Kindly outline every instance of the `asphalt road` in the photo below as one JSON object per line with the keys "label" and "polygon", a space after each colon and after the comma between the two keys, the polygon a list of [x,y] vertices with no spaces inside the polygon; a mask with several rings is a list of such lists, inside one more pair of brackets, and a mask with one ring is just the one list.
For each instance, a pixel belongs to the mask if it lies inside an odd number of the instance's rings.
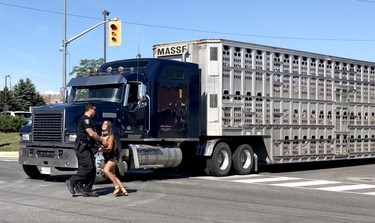
{"label": "asphalt road", "polygon": [[3,158],[0,161],[0,222],[88,222],[92,223],[101,222],[374,222],[375,216],[375,165],[373,161],[365,161],[366,165],[359,165],[361,162],[323,164],[315,165],[288,165],[269,168],[261,168],[261,173],[245,176],[233,176],[221,178],[196,175],[192,176],[171,171],[156,172],[148,170],[129,172],[123,181],[129,193],[129,197],[113,197],[111,193],[114,187],[109,183],[98,184],[93,187],[101,196],[97,198],[87,197],[72,197],[66,188],[65,181],[72,173],[66,172],[57,173],[45,180],[36,180],[28,179],[17,162],[17,158]]}

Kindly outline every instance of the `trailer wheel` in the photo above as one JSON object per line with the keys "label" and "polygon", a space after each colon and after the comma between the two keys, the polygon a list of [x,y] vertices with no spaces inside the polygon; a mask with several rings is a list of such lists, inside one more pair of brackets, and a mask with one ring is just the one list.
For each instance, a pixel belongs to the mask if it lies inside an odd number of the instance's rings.
{"label": "trailer wheel", "polygon": [[206,164],[206,166],[205,170],[206,174],[213,176],[227,176],[231,168],[232,162],[231,156],[231,151],[229,147],[226,143],[222,142],[215,146],[213,153],[211,158],[207,159]]}
{"label": "trailer wheel", "polygon": [[46,174],[41,174],[38,168],[36,167],[38,166],[28,165],[22,165],[23,167],[23,169],[26,174],[27,175],[32,179],[44,179],[48,177],[50,176]]}
{"label": "trailer wheel", "polygon": [[254,153],[250,145],[246,144],[241,144],[243,145],[238,146],[234,153],[233,154],[232,158],[233,164],[234,169],[236,174],[242,175],[249,174],[253,168],[254,162]]}

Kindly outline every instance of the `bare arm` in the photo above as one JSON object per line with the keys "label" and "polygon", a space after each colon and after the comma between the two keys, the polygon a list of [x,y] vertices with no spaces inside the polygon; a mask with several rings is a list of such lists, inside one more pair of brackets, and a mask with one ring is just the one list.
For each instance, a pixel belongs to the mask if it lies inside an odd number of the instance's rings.
{"label": "bare arm", "polygon": [[[108,142],[108,146],[102,146],[99,150],[99,151],[108,152],[109,152],[113,149],[114,145],[114,135],[110,135],[108,138],[108,140],[106,140]],[[100,137],[100,138],[105,140],[105,138],[106,137]]]}
{"label": "bare arm", "polygon": [[108,142],[100,137],[92,128],[87,128],[86,131],[90,137],[102,143],[103,146],[106,147],[108,146]]}
{"label": "bare arm", "polygon": [[114,145],[114,136],[115,135],[111,134],[108,139],[108,146],[105,148],[110,151],[113,149]]}

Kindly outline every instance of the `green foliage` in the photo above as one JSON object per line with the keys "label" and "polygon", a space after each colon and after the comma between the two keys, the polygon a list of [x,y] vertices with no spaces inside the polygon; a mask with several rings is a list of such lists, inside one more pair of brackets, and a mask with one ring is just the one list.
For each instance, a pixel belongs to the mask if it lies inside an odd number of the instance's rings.
{"label": "green foliage", "polygon": [[[28,77],[26,80],[22,79],[14,86],[12,90],[6,88],[2,91],[0,91],[0,111],[9,110],[13,111],[17,110],[24,111],[29,111],[30,106],[40,106],[45,104],[43,97],[37,92],[35,86]],[[4,105],[8,105],[6,109]]]}
{"label": "green foliage", "polygon": [[10,103],[12,110],[15,110],[28,111],[31,106],[40,106],[45,104],[45,102],[42,96],[37,92],[35,87],[34,85],[28,77],[26,80],[20,79],[19,83],[15,85],[12,91],[11,92],[11,99]]}
{"label": "green foliage", "polygon": [[19,132],[19,131],[23,125],[27,124],[28,122],[25,118],[20,116],[16,116],[2,115],[0,113],[0,132]]}
{"label": "green foliage", "polygon": [[77,89],[75,100],[78,100],[88,98],[89,91],[87,90],[89,89]]}
{"label": "green foliage", "polygon": [[20,142],[20,136],[18,132],[10,133],[4,133],[0,132],[0,151],[18,151]]}
{"label": "green foliage", "polygon": [[86,59],[82,59],[79,66],[74,66],[72,70],[69,74],[70,76],[74,74],[76,74],[76,76],[86,76],[88,71],[92,73],[96,69],[97,69],[104,63],[104,59],[102,58],[98,58],[100,59],[90,59],[92,60]]}

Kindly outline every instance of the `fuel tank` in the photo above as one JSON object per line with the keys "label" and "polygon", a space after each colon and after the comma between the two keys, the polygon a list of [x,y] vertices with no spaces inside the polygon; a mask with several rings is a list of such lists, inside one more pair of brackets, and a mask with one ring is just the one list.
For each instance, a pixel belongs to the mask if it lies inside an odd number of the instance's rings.
{"label": "fuel tank", "polygon": [[182,159],[182,152],[180,148],[176,147],[168,147],[154,146],[139,144],[130,144],[129,147],[132,154],[135,169],[144,168],[175,168],[181,163]]}

